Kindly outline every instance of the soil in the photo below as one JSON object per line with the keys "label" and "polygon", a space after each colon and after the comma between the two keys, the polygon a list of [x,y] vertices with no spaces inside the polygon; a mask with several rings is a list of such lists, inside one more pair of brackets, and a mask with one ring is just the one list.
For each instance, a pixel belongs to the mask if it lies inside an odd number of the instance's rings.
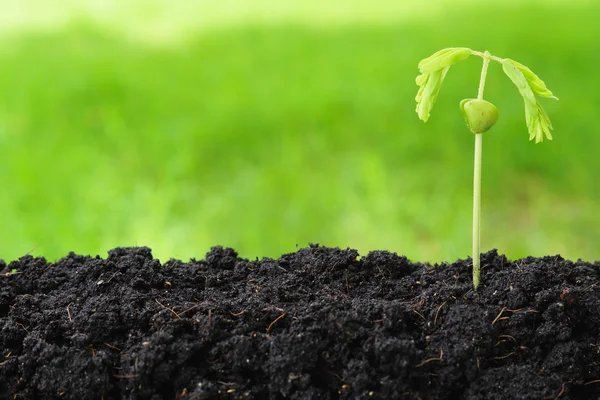
{"label": "soil", "polygon": [[600,399],[600,263],[572,262],[557,256],[512,261],[492,250],[482,256],[482,284],[476,293],[472,289],[470,259],[436,265],[414,263],[393,253],[378,250],[362,257],[355,251],[312,246],[279,258],[250,261],[239,258],[234,250],[215,246],[202,260],[159,262],[148,248],[121,248],[110,251],[107,259],[70,255],[55,263],[30,256],[0,266],[0,399],[521,399]]}

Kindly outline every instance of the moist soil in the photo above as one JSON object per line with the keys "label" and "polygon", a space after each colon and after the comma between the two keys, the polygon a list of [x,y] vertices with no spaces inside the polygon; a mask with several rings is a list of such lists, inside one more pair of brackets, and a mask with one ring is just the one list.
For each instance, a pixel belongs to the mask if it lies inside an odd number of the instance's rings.
{"label": "moist soil", "polygon": [[71,254],[55,263],[30,256],[0,266],[0,399],[512,399],[600,399],[600,263],[572,262],[557,256],[512,261],[492,250],[482,256],[482,283],[477,292],[472,290],[470,259],[434,265],[415,263],[392,252],[376,251],[360,258],[357,251],[311,246],[277,259],[242,260],[233,249],[215,247],[201,260],[159,262],[148,248],[121,248],[110,251],[106,259]]}

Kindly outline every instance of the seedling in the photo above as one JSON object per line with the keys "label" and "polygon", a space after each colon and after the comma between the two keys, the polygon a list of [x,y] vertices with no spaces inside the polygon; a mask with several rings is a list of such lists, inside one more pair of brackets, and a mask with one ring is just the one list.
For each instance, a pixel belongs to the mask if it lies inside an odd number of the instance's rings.
{"label": "seedling", "polygon": [[491,55],[488,51],[482,52],[475,51],[468,48],[447,48],[439,51],[420,62],[418,66],[421,74],[415,79],[419,88],[416,98],[417,105],[416,110],[420,119],[427,122],[443,81],[449,69],[452,65],[464,60],[473,55],[481,57],[483,62],[478,91],[477,99],[466,99],[461,101],[459,106],[468,127],[475,136],[474,167],[473,212],[473,283],[475,290],[480,284],[480,232],[481,198],[482,134],[490,129],[498,119],[498,110],[493,104],[483,99],[487,71],[490,61],[500,62],[505,73],[516,86],[524,101],[526,122],[529,133],[529,139],[537,143],[542,142],[545,138],[552,140],[551,131],[553,127],[546,113],[536,97],[552,98],[558,100],[546,86],[544,82],[527,67],[509,58],[501,58]]}

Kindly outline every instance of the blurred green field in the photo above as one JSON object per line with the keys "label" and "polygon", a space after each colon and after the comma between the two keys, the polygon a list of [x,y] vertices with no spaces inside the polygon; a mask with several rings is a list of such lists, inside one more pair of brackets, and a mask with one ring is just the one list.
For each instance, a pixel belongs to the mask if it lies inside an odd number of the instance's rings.
{"label": "blurred green field", "polygon": [[71,251],[102,256],[115,246],[148,245],[160,259],[201,257],[213,245],[232,246],[244,257],[276,257],[311,242],[358,249],[362,254],[375,249],[388,249],[421,261],[452,260],[470,255],[473,137],[463,123],[457,104],[464,98],[476,96],[481,60],[473,58],[451,68],[429,122],[423,125],[415,113],[417,62],[442,47],[465,46],[518,60],[532,68],[561,100],[542,102],[555,126],[554,140],[537,145],[528,142],[522,100],[498,64],[491,64],[485,96],[500,109],[500,122],[484,137],[482,251],[495,248],[513,258],[558,253],[570,258],[600,259],[600,203],[597,110],[600,103],[598,3],[555,2],[484,5],[458,2],[453,6],[415,14],[415,18],[399,17],[334,24],[252,20],[212,26],[168,43],[140,40],[84,19],[46,30],[27,29],[2,36],[0,50],[0,168],[2,226],[0,233],[0,258],[12,260],[28,252],[55,260]]}

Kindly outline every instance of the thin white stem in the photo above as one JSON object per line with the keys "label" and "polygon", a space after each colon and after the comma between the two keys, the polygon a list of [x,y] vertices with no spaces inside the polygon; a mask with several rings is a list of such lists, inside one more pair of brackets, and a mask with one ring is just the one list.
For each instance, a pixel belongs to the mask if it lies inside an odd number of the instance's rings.
{"label": "thin white stem", "polygon": [[[473,262],[473,283],[475,290],[479,286],[480,280],[480,237],[481,203],[481,181],[482,159],[482,133],[475,134],[474,166],[473,205],[473,234],[472,238]],[[482,101],[485,86],[485,82],[491,54],[486,51],[483,57],[483,64],[478,91],[478,99]]]}
{"label": "thin white stem", "polygon": [[493,60],[501,63],[504,59],[501,58],[496,56],[491,55],[490,53],[486,51],[485,53],[483,52],[473,51],[472,54],[483,58],[488,58],[489,60]]}
{"label": "thin white stem", "polygon": [[473,281],[474,287],[476,290],[480,282],[480,227],[481,205],[481,181],[482,159],[482,134],[475,134],[474,174],[473,209],[473,234],[472,238],[473,264]]}
{"label": "thin white stem", "polygon": [[483,99],[483,95],[485,86],[485,81],[487,76],[487,72],[490,60],[491,55],[487,50],[484,54],[483,61],[483,65],[481,73],[480,81],[478,91],[478,99],[481,100]]}

